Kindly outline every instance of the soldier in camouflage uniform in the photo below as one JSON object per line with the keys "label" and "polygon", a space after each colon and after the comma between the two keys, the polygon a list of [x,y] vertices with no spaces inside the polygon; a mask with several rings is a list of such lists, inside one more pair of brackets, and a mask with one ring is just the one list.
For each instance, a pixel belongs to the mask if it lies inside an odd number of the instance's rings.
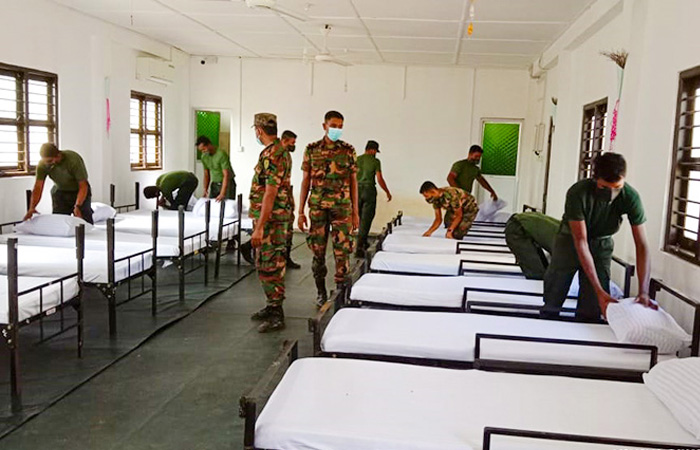
{"label": "soldier in camouflage uniform", "polygon": [[[286,267],[292,269],[299,269],[302,267],[291,259],[291,252],[293,243],[294,225],[294,211],[295,205],[293,191],[293,187],[290,185],[289,202],[290,202],[291,216],[288,228],[286,255]],[[281,144],[287,149],[290,154],[291,159],[291,153],[295,151],[295,146],[297,135],[293,132],[289,130],[285,130],[281,136]]]}
{"label": "soldier in camouflage uniform", "polygon": [[459,188],[451,187],[438,188],[434,183],[427,181],[420,187],[420,192],[424,197],[427,202],[433,205],[435,213],[435,219],[429,230],[424,233],[423,236],[431,236],[433,232],[439,228],[442,223],[442,209],[445,209],[445,225],[447,229],[446,238],[461,240],[467,233],[471,227],[478,213],[478,206],[474,197],[467,192]]}
{"label": "soldier in camouflage uniform", "polygon": [[329,233],[332,239],[336,268],[334,279],[339,289],[345,289],[349,281],[349,261],[353,248],[353,233],[359,225],[356,155],[353,147],[340,139],[344,120],[343,115],[336,111],[330,111],[325,115],[323,127],[326,133],[322,140],[307,145],[305,152],[302,167],[304,173],[299,210],[298,226],[303,232],[308,224],[303,210],[308,196],[310,223],[310,227],[307,242],[313,254],[312,269],[318,292],[317,305],[320,306],[328,300],[325,281],[327,270],[325,259]]}
{"label": "soldier in camouflage uniform", "polygon": [[255,115],[254,124],[257,140],[265,146],[256,165],[250,193],[250,216],[254,221],[254,230],[251,237],[252,246],[257,249],[256,256],[256,266],[261,283],[267,299],[267,306],[253,315],[251,319],[262,322],[257,330],[262,333],[284,329],[285,325],[282,305],[285,298],[284,278],[286,267],[286,250],[288,223],[291,219],[290,192],[291,158],[286,148],[277,137],[277,124],[275,114],[260,113]]}

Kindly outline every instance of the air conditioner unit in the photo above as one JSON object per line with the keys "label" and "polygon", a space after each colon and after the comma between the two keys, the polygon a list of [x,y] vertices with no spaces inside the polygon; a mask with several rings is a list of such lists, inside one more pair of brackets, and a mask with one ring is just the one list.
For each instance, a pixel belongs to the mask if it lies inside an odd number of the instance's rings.
{"label": "air conditioner unit", "polygon": [[160,59],[149,57],[138,57],[136,67],[136,78],[142,80],[147,80],[167,85],[172,84],[175,78],[175,67],[172,62]]}

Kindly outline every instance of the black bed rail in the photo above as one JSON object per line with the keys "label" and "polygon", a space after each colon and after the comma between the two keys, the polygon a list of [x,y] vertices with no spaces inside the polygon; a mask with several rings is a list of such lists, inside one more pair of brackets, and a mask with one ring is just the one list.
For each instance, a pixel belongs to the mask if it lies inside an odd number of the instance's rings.
{"label": "black bed rail", "polygon": [[[490,275],[494,275],[506,277],[524,277],[524,276],[517,263],[504,262],[484,261],[464,259],[465,260],[460,260],[458,272],[458,275],[463,276],[470,274]],[[503,270],[473,269],[467,267],[468,264],[483,264],[489,266],[514,267],[518,269],[513,271]]]}
{"label": "black bed rail", "polygon": [[[185,211],[182,205],[178,207],[178,256],[176,259],[176,265],[178,270],[179,288],[179,300],[184,302],[185,296],[185,276],[201,268],[204,270],[204,283],[208,285],[209,271],[209,266],[208,261],[209,253],[208,249],[209,239],[210,209],[210,202],[205,203],[205,230],[185,236]],[[191,242],[192,248],[191,252],[185,252],[185,242]],[[195,260],[198,255],[203,255],[203,260],[199,264],[195,264]],[[186,267],[188,258],[192,260],[189,268]]]}
{"label": "black bed rail", "polygon": [[629,297],[631,293],[632,278],[635,276],[635,265],[628,263],[617,256],[613,256],[612,261],[618,264],[623,267],[624,273],[624,277],[623,294],[625,298]]}
{"label": "black bed rail", "polygon": [[13,221],[4,223],[0,223],[0,234],[5,234],[7,228],[12,227],[19,224],[23,222],[22,220],[18,221]]}
{"label": "black bed rail", "polygon": [[609,437],[592,436],[527,430],[512,429],[493,427],[485,427],[482,446],[482,450],[497,450],[497,445],[493,442],[495,436],[500,436],[514,438],[521,438],[524,440],[537,440],[561,442],[563,447],[567,445],[563,443],[575,443],[586,444],[605,445],[621,449],[643,448],[654,449],[696,450],[700,449],[700,445],[677,444],[646,441]]}
{"label": "black bed rail", "polygon": [[506,226],[506,222],[495,222],[479,221],[475,221],[474,220],[473,225],[488,227],[500,228],[504,228]]}
{"label": "black bed rail", "polygon": [[[642,374],[652,368],[658,361],[658,350],[656,346],[623,343],[539,337],[531,337],[508,335],[476,333],[474,353],[474,368],[480,370],[529,374],[563,376],[638,382],[642,382]],[[622,351],[631,351],[649,352],[649,364],[648,368],[638,370],[622,368],[549,363],[540,363],[532,361],[516,361],[501,359],[491,359],[482,357],[484,342],[489,340],[494,341],[503,341],[536,344],[542,344],[549,346],[603,348],[608,349],[618,349]]]}
{"label": "black bed rail", "polygon": [[298,340],[284,342],[280,353],[255,386],[241,397],[239,401],[239,416],[245,420],[244,429],[244,450],[255,450],[255,426],[259,411],[269,396],[268,392],[271,390],[271,385],[277,381],[286,370],[298,357]]}
{"label": "black bed rail", "polygon": [[691,356],[700,356],[700,302],[685,295],[670,287],[661,280],[654,278],[650,280],[650,297],[654,299],[659,292],[664,291],[668,293],[677,299],[689,306],[693,309],[693,324],[691,344]]}
{"label": "black bed rail", "polygon": [[[539,313],[544,303],[537,305],[525,304],[509,301],[497,301],[469,300],[470,293],[477,293],[501,295],[511,298],[524,297],[534,297],[543,298],[543,292],[534,292],[517,290],[505,288],[503,289],[491,288],[473,287],[465,286],[463,291],[462,302],[462,309],[468,313],[472,313],[531,318],[532,317],[539,317]],[[566,307],[562,307],[561,312],[571,316],[575,315],[575,308]],[[563,320],[570,319],[565,316],[559,316]],[[566,297],[570,299],[574,297]]]}
{"label": "black bed rail", "polygon": [[460,241],[456,245],[456,254],[461,254],[471,252],[485,253],[498,254],[512,254],[511,250],[505,244],[483,243],[475,242],[476,243]]}
{"label": "black bed rail", "polygon": [[118,213],[131,211],[140,209],[140,183],[135,181],[134,203],[130,204],[116,205],[116,187],[114,184],[110,184],[110,206],[117,210]]}

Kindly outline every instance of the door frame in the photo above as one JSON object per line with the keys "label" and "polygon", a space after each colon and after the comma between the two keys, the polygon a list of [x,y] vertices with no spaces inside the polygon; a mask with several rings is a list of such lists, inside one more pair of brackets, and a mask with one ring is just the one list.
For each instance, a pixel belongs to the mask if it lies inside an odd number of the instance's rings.
{"label": "door frame", "polygon": [[[515,197],[514,201],[516,205],[519,203],[520,191],[519,193],[520,175],[520,159],[522,147],[524,124],[525,120],[522,118],[485,117],[480,118],[480,130],[479,145],[483,146],[483,140],[485,124],[491,123],[519,124],[518,149],[518,154],[516,160],[516,169],[514,189],[515,189]],[[511,178],[511,176],[497,175],[487,175],[499,179],[506,179]],[[483,190],[483,188],[479,185],[478,187],[480,196]],[[513,204],[513,212],[517,212],[517,208]]]}

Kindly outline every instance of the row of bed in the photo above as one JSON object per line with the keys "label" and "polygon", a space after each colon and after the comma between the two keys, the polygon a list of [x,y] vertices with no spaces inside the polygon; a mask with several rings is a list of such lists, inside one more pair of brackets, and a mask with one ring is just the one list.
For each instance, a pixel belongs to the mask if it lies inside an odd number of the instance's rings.
{"label": "row of bed", "polygon": [[[107,300],[110,337],[117,336],[117,306],[150,294],[152,316],[157,314],[159,306],[157,266],[174,264],[177,271],[179,300],[184,302],[186,276],[199,269],[203,269],[205,284],[209,278],[209,258],[213,252],[215,277],[219,275],[222,253],[228,244],[232,249],[240,247],[242,230],[250,229],[249,220],[241,218],[244,212],[241,197],[228,205],[236,212],[227,211],[227,206],[206,202],[204,215],[200,216],[182,208],[178,211],[141,210],[139,202],[140,187],[136,182],[134,203],[115,206],[115,186],[110,187],[110,204],[117,214],[87,230],[82,225],[76,228],[75,236],[51,236],[15,231],[19,222],[0,224],[0,326],[10,352],[10,373],[13,411],[22,410],[18,336],[19,329],[32,323],[39,322],[41,341],[77,327],[78,355],[82,356],[83,336],[83,287],[94,286]],[[55,313],[60,315],[58,332],[46,336],[44,319]],[[78,314],[69,315],[64,312],[73,308]],[[240,251],[236,263],[240,266]]]}
{"label": "row of bed", "polygon": [[[539,319],[543,288],[542,281],[525,279],[505,243],[503,223],[477,223],[463,241],[420,237],[429,224],[399,215],[382,232],[375,251],[369,253],[351,290],[339,294],[308,323],[313,337],[314,357],[297,359],[297,342],[287,342],[280,356],[251,391],[241,398],[241,414],[245,419],[244,448],[272,450],[307,449],[361,450],[366,449],[481,449],[700,448],[700,425],[700,388],[697,379],[693,388],[666,373],[677,361],[693,366],[680,369],[700,376],[700,304],[654,278],[651,284],[652,296],[692,334],[680,352],[661,351],[657,346],[620,342],[607,322],[577,323],[573,314],[578,293],[574,282],[560,320]],[[657,398],[657,390],[668,390],[692,404],[698,420],[690,427]],[[619,298],[629,297],[634,268],[618,258],[620,287],[611,290]],[[270,397],[268,391],[281,378]]]}

